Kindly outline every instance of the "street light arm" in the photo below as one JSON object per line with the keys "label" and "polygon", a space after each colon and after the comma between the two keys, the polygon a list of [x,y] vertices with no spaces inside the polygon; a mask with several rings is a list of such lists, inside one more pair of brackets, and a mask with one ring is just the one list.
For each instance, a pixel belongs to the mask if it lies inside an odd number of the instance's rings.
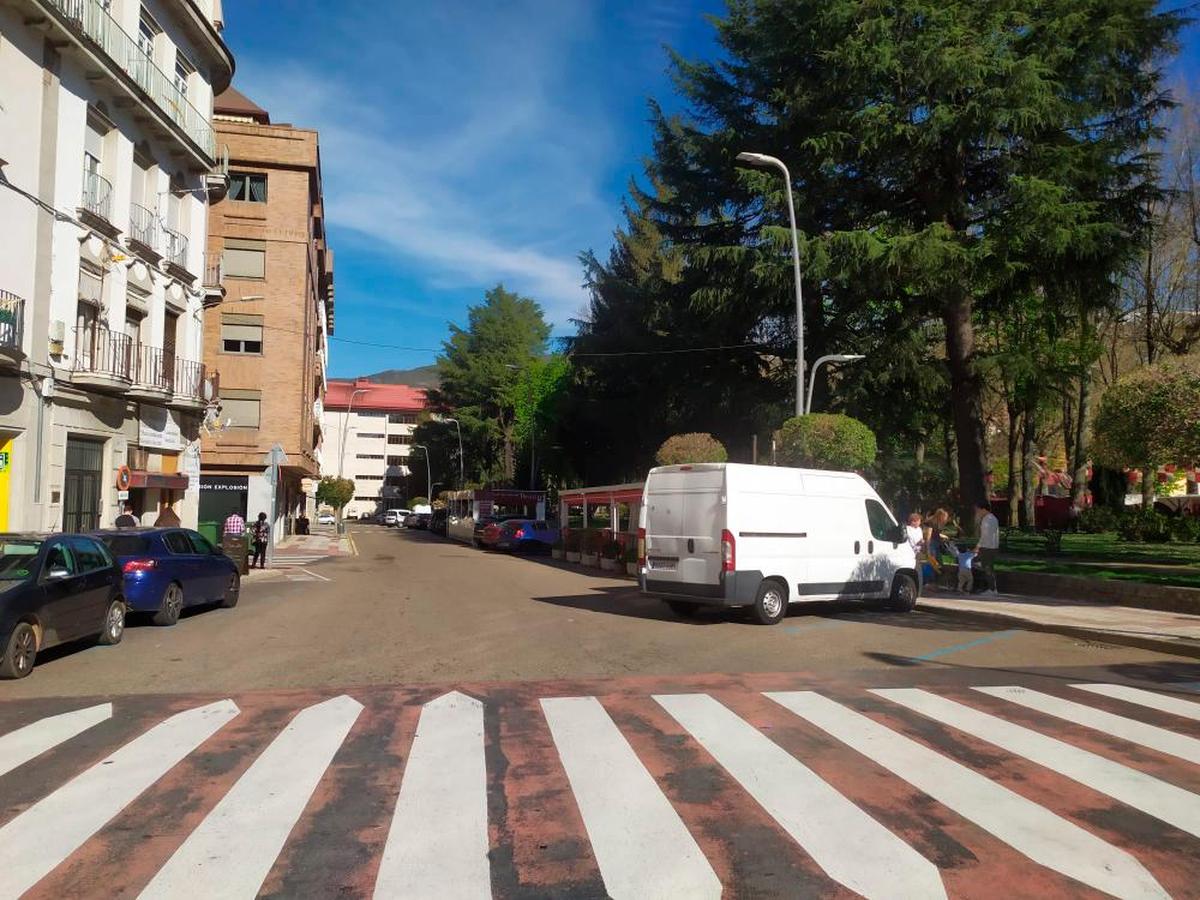
{"label": "street light arm", "polygon": [[805,414],[811,414],[812,401],[817,371],[822,364],[833,362],[851,362],[866,358],[861,354],[828,354],[817,359],[809,376],[809,382],[805,410]]}

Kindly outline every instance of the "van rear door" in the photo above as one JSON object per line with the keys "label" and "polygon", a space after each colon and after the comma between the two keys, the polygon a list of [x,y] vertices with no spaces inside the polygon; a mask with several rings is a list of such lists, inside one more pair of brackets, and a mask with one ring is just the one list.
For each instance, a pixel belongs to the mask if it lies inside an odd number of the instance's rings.
{"label": "van rear door", "polygon": [[719,585],[721,569],[721,532],[725,520],[724,468],[672,467],[664,470],[653,470],[648,477],[646,487],[646,576],[648,582],[668,582],[683,585]]}

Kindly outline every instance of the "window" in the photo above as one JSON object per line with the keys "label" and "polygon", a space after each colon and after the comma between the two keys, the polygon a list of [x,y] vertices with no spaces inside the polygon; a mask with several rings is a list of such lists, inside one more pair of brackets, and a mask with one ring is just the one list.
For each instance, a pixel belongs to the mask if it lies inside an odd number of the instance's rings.
{"label": "window", "polygon": [[101,172],[101,163],[103,156],[103,144],[105,135],[107,131],[94,115],[89,115],[87,122],[85,134],[84,155],[85,172],[93,176],[98,176]]}
{"label": "window", "polygon": [[221,397],[221,417],[230,419],[230,427],[253,428],[258,428],[260,423],[261,392],[253,390],[239,390],[223,389]]}
{"label": "window", "polygon": [[62,541],[49,548],[44,569],[46,575],[56,570],[65,571],[69,576],[76,573],[75,561],[72,552]]}
{"label": "window", "polygon": [[406,458],[402,456],[392,455],[387,456],[387,466],[404,466]]}
{"label": "window", "polygon": [[185,533],[181,531],[172,531],[163,536],[164,543],[172,554],[186,555],[190,555],[194,553],[193,548]]}
{"label": "window", "polygon": [[79,573],[89,572],[109,568],[111,564],[108,560],[104,550],[89,538],[71,538],[69,543],[75,554],[78,564]]}
{"label": "window", "polygon": [[236,354],[263,355],[263,328],[261,316],[227,314],[222,316],[221,325],[222,352]]}
{"label": "window", "polygon": [[236,172],[230,172],[230,178],[229,199],[258,203],[265,203],[267,199],[267,176],[263,174]]}
{"label": "window", "polygon": [[358,410],[356,414],[362,418],[378,418],[386,416],[386,412],[378,411]]}
{"label": "window", "polygon": [[377,495],[375,496],[355,496],[353,500],[359,501],[375,503],[379,499]]}
{"label": "window", "polygon": [[389,423],[394,424],[407,424],[409,425],[416,424],[416,414],[412,413],[391,413],[388,417]]}
{"label": "window", "polygon": [[127,307],[125,325],[125,332],[130,337],[132,345],[137,348],[141,343],[141,333],[143,317],[141,313],[135,311]]}
{"label": "window", "polygon": [[388,436],[388,443],[391,445],[410,445],[412,441],[412,435],[392,434]]}
{"label": "window", "polygon": [[190,61],[177,49],[176,54],[174,83],[183,98],[187,99],[189,81],[191,74],[197,71]]}
{"label": "window", "polygon": [[260,279],[265,278],[265,241],[257,240],[226,238],[223,256],[224,274],[230,277],[255,278]]}
{"label": "window", "polygon": [[161,33],[161,29],[153,19],[144,12],[140,15],[137,41],[139,49],[150,59],[155,59],[155,47],[157,36]]}
{"label": "window", "polygon": [[403,486],[404,482],[404,478],[401,476],[390,476],[385,479],[385,485],[396,487]]}
{"label": "window", "polygon": [[370,439],[381,439],[385,437],[385,434],[381,433],[376,433],[360,432],[358,435],[359,438]]}
{"label": "window", "polygon": [[360,460],[381,460],[385,457],[381,454],[356,454],[356,458]]}
{"label": "window", "polygon": [[383,475],[366,475],[360,474],[355,476],[355,481],[383,481]]}
{"label": "window", "polygon": [[150,552],[149,538],[141,535],[110,535],[103,537],[112,553],[118,556],[131,556]]}
{"label": "window", "polygon": [[870,499],[865,501],[869,527],[872,535],[876,540],[885,541],[894,540],[896,532],[896,524],[885,507],[876,500]]}
{"label": "window", "polygon": [[215,551],[213,545],[203,536],[197,532],[187,531],[185,533],[195,553],[203,555],[213,555]]}

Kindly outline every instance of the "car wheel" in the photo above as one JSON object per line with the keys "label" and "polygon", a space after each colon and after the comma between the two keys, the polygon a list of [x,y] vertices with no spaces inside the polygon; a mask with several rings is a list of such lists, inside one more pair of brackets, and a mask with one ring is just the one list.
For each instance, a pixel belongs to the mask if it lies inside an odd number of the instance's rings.
{"label": "car wheel", "polygon": [[918,596],[918,589],[915,579],[910,575],[903,573],[898,573],[894,578],[890,594],[886,602],[886,606],[889,610],[901,612],[909,612],[915,608]]}
{"label": "car wheel", "polygon": [[14,628],[4,649],[4,655],[0,662],[0,678],[9,679],[19,679],[28,676],[33,668],[37,650],[37,636],[33,627],[28,622],[19,622]]}
{"label": "car wheel", "polygon": [[232,608],[236,606],[238,602],[240,594],[240,575],[236,572],[232,573],[225,593],[220,603],[221,608]]}
{"label": "car wheel", "polygon": [[106,611],[102,630],[98,638],[98,643],[102,645],[116,645],[122,640],[125,625],[126,609],[124,602],[119,598],[112,600]]}
{"label": "car wheel", "polygon": [[788,603],[786,593],[786,589],[780,582],[768,579],[761,583],[751,608],[754,619],[761,625],[771,625],[776,624],[782,620],[786,614]]}
{"label": "car wheel", "polygon": [[182,587],[173,581],[166,588],[158,611],[154,614],[153,619],[154,624],[160,626],[173,626],[178,620],[184,604],[184,595]]}
{"label": "car wheel", "polygon": [[690,619],[696,618],[700,612],[700,605],[684,601],[669,600],[664,602],[673,613],[681,618]]}

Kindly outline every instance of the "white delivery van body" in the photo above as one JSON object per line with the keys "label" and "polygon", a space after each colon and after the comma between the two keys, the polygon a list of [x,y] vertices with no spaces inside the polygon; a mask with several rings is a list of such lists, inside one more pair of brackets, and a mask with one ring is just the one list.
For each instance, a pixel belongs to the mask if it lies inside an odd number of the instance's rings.
{"label": "white delivery van body", "polygon": [[749,606],[757,619],[767,625],[781,620],[789,603],[847,598],[883,601],[895,609],[913,608],[921,586],[914,553],[884,502],[861,476],[854,473],[723,463],[667,466],[652,469],[645,482],[639,525],[640,582],[643,592],[663,598],[677,612],[687,615],[700,605]]}

